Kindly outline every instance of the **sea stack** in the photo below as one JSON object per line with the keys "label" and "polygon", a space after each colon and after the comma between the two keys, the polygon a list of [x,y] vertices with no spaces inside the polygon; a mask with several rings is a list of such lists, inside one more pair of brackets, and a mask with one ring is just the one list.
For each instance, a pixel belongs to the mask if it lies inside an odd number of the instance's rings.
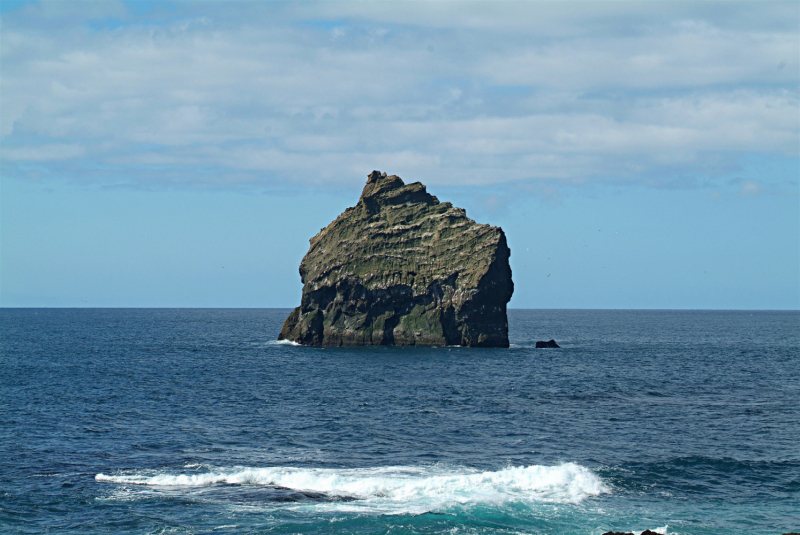
{"label": "sea stack", "polygon": [[398,345],[508,347],[507,304],[514,292],[509,263],[510,251],[502,228],[474,222],[464,211],[427,193],[425,186],[418,182],[405,184],[399,176],[373,171],[369,176],[357,205],[346,210],[310,240],[310,247],[299,267],[303,287],[301,303],[284,322],[279,338],[313,346]]}

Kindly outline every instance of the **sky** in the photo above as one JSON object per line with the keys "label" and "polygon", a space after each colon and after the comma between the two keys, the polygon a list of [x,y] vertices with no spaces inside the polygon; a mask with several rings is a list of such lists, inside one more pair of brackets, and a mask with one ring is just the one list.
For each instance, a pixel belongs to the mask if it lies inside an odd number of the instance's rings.
{"label": "sky", "polygon": [[515,289],[511,308],[800,309],[800,2],[211,2],[2,2],[0,6],[0,307],[294,307],[303,289],[297,269],[311,237],[356,201],[373,168],[426,184],[430,193],[464,208],[478,222],[502,226],[508,238]]}

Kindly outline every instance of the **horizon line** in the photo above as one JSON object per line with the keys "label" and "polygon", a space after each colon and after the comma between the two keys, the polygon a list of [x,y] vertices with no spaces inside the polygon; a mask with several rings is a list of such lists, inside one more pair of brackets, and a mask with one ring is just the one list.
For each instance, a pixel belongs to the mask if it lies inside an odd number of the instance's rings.
{"label": "horizon line", "polygon": [[[58,307],[50,306],[6,306],[0,305],[0,310],[292,310],[297,307],[248,307],[220,306],[216,307],[210,306],[157,306],[153,307],[143,306],[62,306]],[[555,311],[573,310],[578,311],[698,311],[721,312],[800,312],[800,308],[750,309],[724,308],[579,308],[575,307],[557,308],[519,308],[515,307],[506,309],[512,311],[522,311],[531,310],[544,311],[548,310]]]}

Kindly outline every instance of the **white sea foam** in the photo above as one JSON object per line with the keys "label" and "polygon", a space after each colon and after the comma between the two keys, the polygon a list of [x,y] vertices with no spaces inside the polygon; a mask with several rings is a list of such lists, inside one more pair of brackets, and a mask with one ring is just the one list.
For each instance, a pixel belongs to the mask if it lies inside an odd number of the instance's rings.
{"label": "white sea foam", "polygon": [[192,488],[223,484],[245,484],[284,487],[299,491],[319,492],[331,496],[356,498],[360,502],[338,502],[332,505],[340,509],[355,510],[367,508],[389,512],[417,512],[434,510],[454,505],[466,505],[482,503],[497,504],[512,502],[577,503],[589,497],[610,492],[602,480],[588,469],[572,462],[556,466],[511,467],[497,471],[480,472],[468,469],[436,466],[426,467],[393,467],[350,469],[326,469],[283,467],[255,468],[242,467],[191,474],[167,473],[106,475],[97,474],[95,479],[100,482],[170,488]]}
{"label": "white sea foam", "polygon": [[300,346],[302,345],[298,343],[290,340],[271,340],[266,342],[267,345],[281,345],[296,346]]}

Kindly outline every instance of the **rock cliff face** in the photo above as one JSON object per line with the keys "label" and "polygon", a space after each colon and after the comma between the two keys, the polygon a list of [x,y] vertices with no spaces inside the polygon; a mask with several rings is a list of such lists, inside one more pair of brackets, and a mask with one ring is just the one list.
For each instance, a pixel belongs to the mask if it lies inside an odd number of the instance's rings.
{"label": "rock cliff face", "polygon": [[398,176],[372,171],[357,205],[347,209],[310,241],[310,248],[299,266],[303,287],[301,303],[285,321],[279,338],[316,346],[370,345],[448,345],[504,347],[509,346],[506,307],[513,292],[508,246],[502,229],[477,223],[467,217],[464,211],[427,193],[425,186],[418,182],[406,185]]}

